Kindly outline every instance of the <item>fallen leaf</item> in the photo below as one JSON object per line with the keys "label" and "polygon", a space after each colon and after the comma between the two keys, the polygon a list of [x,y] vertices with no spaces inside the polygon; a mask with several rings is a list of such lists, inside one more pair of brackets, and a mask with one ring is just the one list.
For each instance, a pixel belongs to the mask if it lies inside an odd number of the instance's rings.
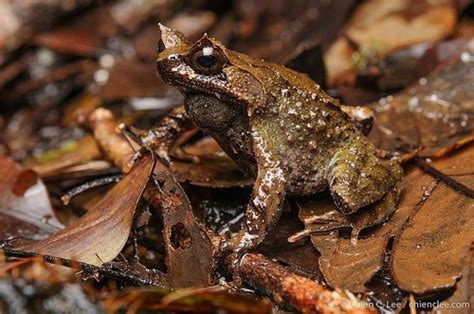
{"label": "fallen leaf", "polygon": [[135,209],[145,188],[154,166],[151,155],[146,155],[136,163],[130,172],[118,183],[86,214],[72,224],[47,239],[21,247],[20,249],[74,260],[99,266],[114,259],[121,251],[127,240],[132,226]]}
{"label": "fallen leaf", "polygon": [[37,156],[29,158],[25,163],[26,165],[30,167],[42,177],[51,177],[60,173],[70,167],[86,163],[100,157],[101,153],[95,139],[91,136],[85,136],[77,140],[64,142],[60,147],[48,150]]}
{"label": "fallen leaf", "polygon": [[[62,24],[55,28],[49,31],[41,33],[34,37],[34,41],[37,45],[41,46],[64,53],[90,57],[95,57],[106,51],[105,43],[107,38],[115,35],[118,31],[118,27],[114,22],[106,8],[99,7],[84,14],[78,18],[74,19],[66,24]],[[93,33],[89,29],[94,29]]]}
{"label": "fallen leaf", "polygon": [[19,236],[27,238],[41,238],[62,228],[62,224],[58,221],[51,206],[46,188],[41,180],[37,179],[37,174],[24,168],[7,157],[0,155],[0,238]]}
{"label": "fallen leaf", "polygon": [[[311,236],[312,242],[315,247],[321,254],[319,261],[322,273],[330,285],[334,288],[348,289],[354,292],[359,292],[366,291],[364,284],[369,281],[374,274],[383,267],[383,258],[387,241],[392,237],[396,235],[410,215],[412,211],[420,202],[425,194],[431,190],[435,181],[431,176],[425,174],[420,170],[414,167],[410,167],[406,172],[402,186],[402,191],[398,205],[396,210],[389,220],[366,235],[366,238],[360,239],[355,242],[340,235],[334,234],[327,238],[327,235],[322,235],[314,234]],[[329,196],[324,203],[328,207],[328,211],[333,211],[337,210]],[[345,269],[342,273],[338,271],[341,266]],[[368,249],[372,254],[367,254]]]}
{"label": "fallen leaf", "polygon": [[329,86],[354,83],[357,72],[353,58],[359,49],[359,53],[364,50],[375,50],[382,57],[400,48],[424,42],[435,42],[446,37],[454,32],[457,18],[456,6],[454,1],[439,1],[435,3],[420,1],[415,4],[408,0],[395,1],[387,0],[379,0],[366,2],[358,6],[347,23],[344,35],[339,37],[328,50],[325,55],[325,61],[327,69]]}
{"label": "fallen leaf", "polygon": [[212,274],[214,270],[213,251],[211,240],[204,227],[202,227],[194,217],[189,201],[185,193],[169,172],[160,172],[157,176],[156,180],[159,184],[160,193],[156,193],[152,202],[154,206],[161,209],[164,228],[163,229],[163,236],[165,244],[167,273],[162,275],[162,280],[165,286],[174,288],[185,287],[201,287],[208,286],[212,281]]}
{"label": "fallen leaf", "polygon": [[[474,201],[469,197],[455,191],[442,182],[438,182],[433,190],[426,195],[418,210],[413,213],[401,232],[396,238],[393,249],[392,271],[395,280],[401,289],[419,294],[430,292],[454,286],[461,276],[464,267],[470,260],[470,246],[474,239]],[[464,168],[452,177],[461,183],[471,188],[474,188],[474,178],[472,174],[472,164],[471,160],[474,152],[474,146],[470,145],[452,156],[448,156],[441,162],[433,162],[432,166],[443,172],[446,165],[452,170],[452,165],[460,165],[464,164],[471,165],[471,168]]]}
{"label": "fallen leaf", "polygon": [[292,243],[288,241],[288,237],[298,231],[301,227],[301,223],[296,216],[294,212],[282,213],[281,218],[275,227],[269,233],[263,242],[258,246],[257,251],[269,258],[274,259],[289,266],[291,270],[297,271],[314,280],[321,282],[322,276],[317,262],[319,257],[318,253],[309,241],[300,241]]}
{"label": "fallen leaf", "polygon": [[343,288],[355,293],[366,292],[367,288],[364,286],[373,276],[378,271],[382,268],[384,253],[389,237],[374,235],[368,238],[357,241],[357,245],[347,239],[341,239],[336,232],[329,235],[311,235],[311,241],[321,254],[319,264],[324,277],[329,285],[335,288]]}
{"label": "fallen leaf", "polygon": [[425,79],[421,79],[418,83],[397,95],[383,98],[378,102],[371,105],[375,113],[375,123],[369,137],[378,147],[393,152],[406,153],[415,148],[425,147],[420,153],[421,156],[441,156],[447,152],[474,140],[474,106],[473,102],[474,64],[470,58],[474,58],[474,41],[471,41],[466,50],[452,59]]}
{"label": "fallen leaf", "polygon": [[[434,311],[437,311],[443,314],[468,314],[472,313],[470,306],[472,305],[471,298],[471,289],[470,285],[472,285],[472,276],[474,269],[474,261],[472,257],[472,249],[471,251],[467,263],[463,266],[461,278],[457,283],[454,292],[446,299],[442,300],[439,306],[435,307]],[[458,306],[453,308],[452,305]]]}
{"label": "fallen leaf", "polygon": [[355,1],[347,1],[341,2],[332,0],[323,2],[307,0],[295,2],[281,2],[276,5],[274,1],[265,0],[256,2],[248,1],[236,2],[236,10],[240,19],[234,23],[238,25],[237,30],[240,34],[238,41],[233,43],[232,49],[244,52],[255,57],[263,58],[272,62],[284,64],[309,48],[327,45],[334,38],[355,4]]}
{"label": "fallen leaf", "polygon": [[186,147],[185,150],[188,154],[199,156],[199,163],[183,162],[174,162],[171,169],[177,180],[181,182],[189,182],[194,185],[206,187],[220,188],[243,187],[253,186],[254,178],[249,175],[244,174],[232,160],[224,153],[213,139],[208,137],[193,144]]}

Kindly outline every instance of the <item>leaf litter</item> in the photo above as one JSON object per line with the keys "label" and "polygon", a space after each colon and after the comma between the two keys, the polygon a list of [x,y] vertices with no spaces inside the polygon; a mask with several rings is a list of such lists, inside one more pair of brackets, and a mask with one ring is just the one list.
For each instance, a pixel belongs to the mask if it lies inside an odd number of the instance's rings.
{"label": "leaf litter", "polygon": [[[472,191],[472,171],[469,160],[472,155],[472,107],[471,96],[472,38],[455,39],[468,33],[469,10],[462,14],[458,27],[455,20],[467,4],[448,1],[412,5],[408,2],[377,1],[369,4],[348,3],[339,10],[331,10],[336,2],[318,5],[303,2],[287,7],[264,1],[255,4],[244,2],[222,14],[210,5],[175,14],[172,3],[152,4],[146,11],[122,1],[101,6],[77,0],[70,11],[59,10],[59,17],[85,6],[90,8],[67,23],[61,23],[38,35],[18,36],[9,48],[0,52],[0,61],[13,66],[0,68],[0,87],[8,90],[0,97],[10,111],[0,117],[1,138],[0,151],[21,160],[35,152],[27,164],[37,172],[20,168],[17,183],[2,182],[1,211],[7,203],[8,214],[0,213],[4,236],[23,238],[5,242],[46,254],[102,265],[95,268],[82,263],[83,275],[127,285],[139,284],[187,288],[174,293],[156,288],[118,292],[105,305],[132,311],[156,309],[179,311],[221,309],[237,311],[236,303],[244,302],[243,311],[251,312],[253,306],[268,310],[268,302],[242,298],[234,303],[230,294],[206,290],[220,270],[216,245],[220,241],[219,230],[238,227],[252,178],[243,175],[213,141],[198,134],[182,142],[184,150],[199,157],[200,163],[175,162],[171,175],[157,162],[150,182],[149,176],[152,166],[140,159],[134,168],[129,161],[137,147],[128,143],[116,131],[115,115],[121,121],[146,129],[169,109],[180,102],[174,91],[159,81],[153,73],[155,50],[153,21],[157,18],[173,23],[197,37],[207,30],[238,50],[294,66],[324,84],[324,59],[331,91],[352,103],[365,99],[378,100],[369,104],[376,114],[375,124],[370,136],[376,144],[404,162],[405,175],[398,207],[366,209],[353,216],[341,216],[324,193],[306,199],[291,199],[278,227],[257,250],[264,255],[250,253],[242,262],[242,275],[247,285],[273,298],[273,303],[311,313],[316,307],[325,312],[329,303],[352,300],[352,305],[360,301],[350,294],[337,295],[324,285],[382,299],[385,290],[374,284],[377,280],[400,290],[385,299],[401,300],[414,292],[417,297],[465,301],[470,289],[466,282],[472,237],[472,218],[465,211],[473,205],[466,191]],[[117,168],[128,174],[109,190],[95,188],[76,198],[67,206],[59,205],[59,196],[72,186],[94,187],[98,175],[117,174]],[[70,136],[60,124],[66,121],[69,129],[79,124],[92,133],[94,138],[83,133]],[[79,103],[79,111],[62,113],[57,109],[65,98],[70,107]],[[17,16],[25,30],[39,22],[27,16]],[[26,274],[26,264],[8,265],[8,272]],[[10,51],[32,38],[33,45],[13,56]],[[20,166],[5,158],[0,163],[2,171]],[[406,73],[389,70],[387,62],[396,59],[396,68],[406,69]],[[52,60],[54,66],[36,67],[38,60]],[[46,140],[61,138],[58,146],[45,145]],[[60,219],[69,226],[57,233],[62,226],[55,214],[60,208]],[[70,213],[71,209],[86,213],[81,219]],[[39,68],[46,73],[45,77],[31,75]],[[227,215],[215,215],[209,219],[209,213],[225,210]],[[403,50],[411,52],[412,61],[403,58]],[[48,261],[60,264],[67,261],[43,257]],[[92,23],[97,25],[97,32],[86,31]],[[105,106],[111,114],[100,110],[94,113],[98,106]],[[453,36],[455,41],[441,42],[447,36]],[[393,86],[402,92],[390,96]],[[32,202],[42,210],[31,211]],[[344,306],[345,313],[358,310]],[[342,34],[331,46],[335,34]],[[81,227],[92,231],[84,235]],[[139,202],[141,191],[145,202]]]}

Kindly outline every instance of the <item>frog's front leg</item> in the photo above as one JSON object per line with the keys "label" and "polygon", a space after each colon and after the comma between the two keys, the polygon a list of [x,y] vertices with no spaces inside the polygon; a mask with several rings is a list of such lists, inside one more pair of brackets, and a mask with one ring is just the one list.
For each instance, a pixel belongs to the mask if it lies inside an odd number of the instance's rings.
{"label": "frog's front leg", "polygon": [[236,234],[232,235],[232,239],[224,247],[224,251],[230,250],[232,254],[234,278],[237,273],[237,266],[241,256],[255,247],[264,240],[270,229],[277,223],[280,218],[285,197],[287,178],[287,173],[283,166],[276,148],[276,142],[269,136],[272,132],[258,126],[253,126],[253,146],[258,168],[257,177],[254,184],[250,200],[245,213],[245,219],[241,231]]}
{"label": "frog's front leg", "polygon": [[355,140],[338,150],[334,155],[330,163],[328,177],[329,189],[338,208],[345,214],[351,214],[355,212],[360,208],[371,204],[380,199],[395,187],[402,179],[403,172],[398,162],[391,160],[384,160],[378,157],[376,150],[366,139],[361,136]]}
{"label": "frog's front leg", "polygon": [[142,142],[145,147],[155,150],[161,162],[168,166],[170,165],[172,158],[171,159],[172,152],[177,141],[180,136],[187,131],[195,127],[185,111],[185,107],[183,105],[177,107],[174,109],[154,127],[148,131],[145,135],[141,137]]}

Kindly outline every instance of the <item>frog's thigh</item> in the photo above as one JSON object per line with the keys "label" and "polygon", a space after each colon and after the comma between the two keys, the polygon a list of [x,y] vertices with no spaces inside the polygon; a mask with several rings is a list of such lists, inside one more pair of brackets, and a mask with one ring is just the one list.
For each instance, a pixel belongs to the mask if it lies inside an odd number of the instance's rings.
{"label": "frog's thigh", "polygon": [[346,214],[353,213],[362,207],[372,203],[380,199],[401,179],[402,173],[401,167],[395,161],[379,159],[375,154],[375,149],[367,142],[367,146],[363,145],[350,145],[338,151],[332,158],[328,175],[329,189],[338,208]]}

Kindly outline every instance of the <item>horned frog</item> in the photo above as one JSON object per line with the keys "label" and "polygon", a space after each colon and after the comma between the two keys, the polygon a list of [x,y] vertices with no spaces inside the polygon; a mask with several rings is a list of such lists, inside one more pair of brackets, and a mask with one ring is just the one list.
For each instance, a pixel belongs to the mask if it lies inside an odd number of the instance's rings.
{"label": "horned frog", "polygon": [[381,159],[376,149],[368,140],[351,117],[351,111],[340,105],[307,76],[280,65],[267,62],[227,49],[222,43],[205,35],[195,43],[190,42],[182,33],[160,25],[161,31],[157,68],[162,79],[179,90],[185,98],[184,105],[176,108],[142,139],[145,144],[155,149],[163,162],[169,165],[172,161],[170,151],[179,135],[196,126],[214,138],[220,146],[241,168],[254,174],[256,178],[241,231],[231,236],[224,247],[233,252],[246,252],[261,242],[279,219],[286,196],[314,194],[328,188],[338,209],[348,215],[355,213],[361,208],[380,200],[389,192],[399,194],[398,187],[402,177],[402,170],[397,161]]}

